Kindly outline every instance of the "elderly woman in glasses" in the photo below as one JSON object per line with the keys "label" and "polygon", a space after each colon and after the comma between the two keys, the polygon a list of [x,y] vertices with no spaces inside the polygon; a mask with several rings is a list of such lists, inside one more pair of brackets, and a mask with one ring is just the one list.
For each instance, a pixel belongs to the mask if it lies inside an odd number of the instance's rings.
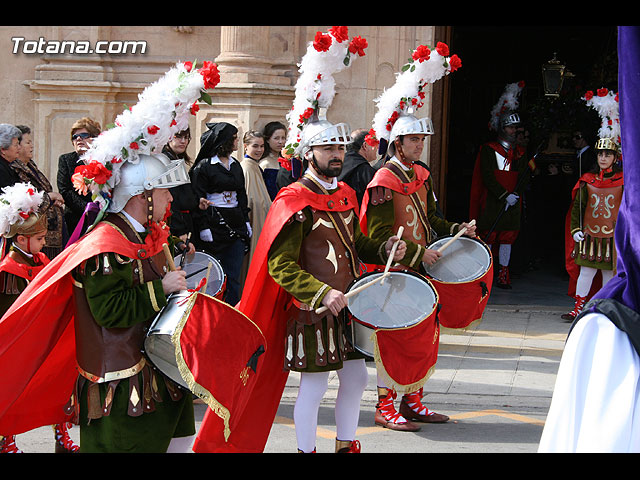
{"label": "elderly woman in glasses", "polygon": [[100,134],[101,128],[99,123],[87,117],[78,120],[72,125],[71,132],[71,141],[74,149],[72,152],[63,154],[59,158],[57,177],[57,183],[58,189],[64,200],[65,208],[65,221],[68,234],[72,233],[80,220],[86,207],[87,203],[91,202],[91,195],[89,194],[83,196],[77,193],[72,183],[71,178],[74,173],[75,168],[80,164],[80,158],[89,147],[93,139]]}

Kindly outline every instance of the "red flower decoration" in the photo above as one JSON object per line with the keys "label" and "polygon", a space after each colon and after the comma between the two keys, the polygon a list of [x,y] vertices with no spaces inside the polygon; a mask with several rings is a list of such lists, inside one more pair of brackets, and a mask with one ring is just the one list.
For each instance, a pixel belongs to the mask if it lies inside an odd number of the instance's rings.
{"label": "red flower decoration", "polygon": [[429,59],[431,51],[430,50],[427,46],[423,45],[419,45],[413,53],[412,56],[412,60],[422,62]]}
{"label": "red flower decoration", "polygon": [[332,40],[331,36],[327,34],[323,34],[322,32],[317,32],[314,39],[313,46],[316,51],[321,52],[327,51],[331,46]]}
{"label": "red flower decoration", "polygon": [[195,116],[196,114],[199,110],[199,106],[195,103],[193,103],[190,108],[190,113]]}
{"label": "red flower decoration", "polygon": [[356,54],[356,53],[360,56],[365,56],[364,49],[368,47],[368,43],[367,40],[359,36],[353,38],[350,44],[348,49],[352,54]]}
{"label": "red flower decoration", "polygon": [[444,57],[450,56],[449,55],[449,49],[448,45],[442,42],[438,42],[436,46],[436,52],[440,55]]}
{"label": "red flower decoration", "polygon": [[134,150],[138,150],[139,148],[139,144],[138,146],[137,142],[131,142],[129,146],[130,148]]}
{"label": "red flower decoration", "polygon": [[159,131],[159,127],[155,125],[153,125],[149,127],[148,126],[147,130],[150,135],[154,135]]}
{"label": "red flower decoration", "polygon": [[608,92],[608,89],[606,88],[602,88],[597,90],[597,94],[600,98],[601,97],[607,96]]}
{"label": "red flower decoration", "polygon": [[343,42],[343,41],[348,39],[348,27],[344,26],[333,26],[329,31],[339,43]]}
{"label": "red flower decoration", "polygon": [[190,72],[193,66],[192,62],[190,61],[186,61],[185,63],[184,61],[185,70],[188,72]]}
{"label": "red flower decoration", "polygon": [[461,59],[455,54],[450,57],[449,62],[451,72],[455,71],[461,67]]}
{"label": "red flower decoration", "polygon": [[378,138],[377,140],[375,132],[372,128],[365,137],[365,142],[371,146],[376,147],[379,143]]}
{"label": "red flower decoration", "polygon": [[28,212],[27,212],[22,211],[18,212],[19,216],[26,220],[27,219],[29,218],[30,213]]}
{"label": "red flower decoration", "polygon": [[593,98],[593,91],[587,91],[585,94],[585,98],[587,101]]}
{"label": "red flower decoration", "polygon": [[522,80],[518,83],[518,87],[522,89],[523,87],[524,89],[525,84],[524,80]]}
{"label": "red flower decoration", "polygon": [[300,120],[299,118],[300,123],[304,123],[313,115],[314,111],[314,109],[310,107],[309,106],[300,116]]}
{"label": "red flower decoration", "polygon": [[112,173],[101,163],[97,161],[93,160],[89,164],[83,165],[76,167],[74,173],[81,173],[85,178],[92,179],[96,183],[100,185],[105,184],[107,180],[111,177]]}
{"label": "red flower decoration", "polygon": [[203,67],[197,71],[203,76],[204,82],[204,89],[210,89],[215,88],[220,81],[220,77],[217,65],[215,63],[208,61],[203,61]]}

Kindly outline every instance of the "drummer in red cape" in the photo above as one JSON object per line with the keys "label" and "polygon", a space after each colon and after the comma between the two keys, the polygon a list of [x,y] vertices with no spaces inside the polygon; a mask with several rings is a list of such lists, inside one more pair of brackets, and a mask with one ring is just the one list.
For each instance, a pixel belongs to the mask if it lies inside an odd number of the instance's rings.
{"label": "drummer in red cape", "polygon": [[[360,261],[385,263],[396,243],[394,259],[399,260],[404,256],[405,244],[392,234],[382,241],[374,241],[362,234],[358,224],[358,204],[355,190],[336,179],[342,169],[346,144],[350,143],[349,128],[345,123],[332,123],[325,118],[333,97],[332,66],[342,67],[345,53],[348,63],[365,43],[359,36],[347,43],[346,27],[333,27],[325,38],[320,31],[301,62],[301,75],[295,90],[305,92],[297,97],[289,117],[290,130],[286,151],[307,161],[308,169],[299,180],[280,190],[269,210],[248,274],[247,282],[252,288],[246,289],[237,308],[255,321],[265,333],[268,344],[255,389],[241,421],[225,443],[215,428],[204,422],[194,446],[195,452],[245,451],[263,451],[289,371],[300,371],[300,384],[294,410],[294,419],[298,450],[301,454],[315,452],[319,406],[327,389],[330,372],[336,372],[340,382],[335,406],[336,428],[335,453],[359,453],[361,448],[355,436],[359,418],[360,404],[368,379],[364,355],[356,351],[349,340],[346,289],[361,272]],[[328,52],[316,45],[319,40],[332,44]],[[304,87],[317,88],[310,97]],[[323,306],[328,308],[323,314],[315,311]],[[340,59],[336,64],[331,57]]]}
{"label": "drummer in red cape", "polygon": [[[476,234],[474,224],[450,222],[436,215],[436,201],[429,171],[418,163],[423,152],[425,139],[434,132],[430,118],[417,118],[413,113],[422,105],[424,97],[423,89],[429,81],[433,82],[460,67],[460,59],[455,55],[450,57],[448,46],[439,42],[433,52],[423,45],[414,50],[412,68],[404,68],[393,87],[387,90],[376,100],[378,107],[368,141],[374,144],[380,142],[379,151],[390,156],[371,181],[364,195],[360,217],[362,231],[378,241],[403,227],[403,238],[407,245],[406,255],[401,264],[413,271],[424,273],[423,264],[432,265],[440,259],[442,253],[428,247],[436,235],[450,235],[464,229],[464,235],[472,237]],[[432,319],[432,337],[420,347],[423,352],[419,360],[424,366],[410,383],[400,384],[396,379],[391,364],[383,365],[377,358],[379,402],[376,409],[375,423],[394,430],[416,431],[421,428],[414,422],[439,423],[448,421],[449,417],[429,410],[422,402],[423,386],[431,373],[436,361],[439,338],[437,321]],[[404,394],[398,411],[393,404],[398,391]],[[403,360],[404,351],[395,353],[398,363]]]}
{"label": "drummer in red cape", "polygon": [[[0,384],[12,386],[0,397],[0,432],[21,432],[46,424],[72,421],[80,423],[80,452],[188,452],[195,437],[195,423],[192,395],[153,367],[141,352],[146,330],[167,302],[169,294],[186,290],[185,274],[182,270],[169,271],[172,261],[164,245],[173,245],[165,220],[172,199],[169,189],[190,181],[183,159],[172,161],[159,152],[170,136],[188,125],[193,103],[204,97],[204,89],[213,87],[210,75],[218,75],[213,65],[197,70],[189,63],[178,63],[167,73],[164,79],[149,86],[140,96],[140,102],[118,116],[113,127],[97,137],[72,178],[77,189],[91,193],[100,212],[97,220],[86,234],[69,246],[39,273],[0,321],[0,362],[4,365],[12,358],[13,368],[0,370]],[[173,105],[174,111],[166,111],[166,104]]]}

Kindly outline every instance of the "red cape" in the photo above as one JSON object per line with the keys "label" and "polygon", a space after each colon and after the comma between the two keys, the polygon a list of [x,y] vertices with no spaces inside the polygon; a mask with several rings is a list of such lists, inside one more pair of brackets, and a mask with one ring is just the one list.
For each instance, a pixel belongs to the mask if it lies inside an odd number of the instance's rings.
{"label": "red cape", "polygon": [[[60,423],[71,420],[64,412],[64,407],[69,400],[77,375],[76,365],[74,324],[75,308],[72,290],[72,270],[85,260],[104,252],[113,252],[136,259],[141,246],[129,243],[110,224],[100,223],[95,229],[67,248],[50,262],[32,281],[0,320],[0,365],[4,366],[0,371],[0,432],[19,434],[41,426]],[[150,255],[158,254],[167,238],[164,230],[152,245],[150,237],[145,254]]]}
{"label": "red cape", "polygon": [[[568,296],[575,298],[577,281],[580,271],[580,266],[575,264],[574,259],[570,257],[576,243],[571,234],[571,210],[581,183],[584,182],[590,183],[599,188],[603,188],[617,186],[624,184],[623,174],[620,172],[608,178],[599,178],[598,174],[590,172],[582,175],[572,190],[571,206],[568,211],[565,218],[565,266],[570,278],[569,279]],[[587,296],[588,300],[602,287],[602,277],[599,271],[594,278],[589,294]]]}
{"label": "red cape", "polygon": [[[488,191],[482,179],[481,166],[481,156],[482,148],[477,155],[472,176],[472,181],[470,193],[470,201],[469,218],[478,219],[485,206]],[[504,157],[508,155],[503,146],[497,142],[489,142],[483,146],[493,149]],[[524,150],[521,146],[517,146],[514,155],[518,158],[524,154]],[[515,188],[516,178],[513,182],[512,188]],[[515,176],[517,178],[517,171]],[[509,189],[507,186],[504,187]]]}
{"label": "red cape", "polygon": [[284,369],[284,359],[286,327],[285,308],[291,296],[275,282],[269,274],[267,265],[269,249],[284,225],[294,214],[308,206],[320,210],[345,211],[358,208],[355,191],[342,182],[337,183],[340,188],[331,195],[317,194],[296,182],[280,190],[269,210],[247,274],[244,293],[236,308],[254,322],[266,338],[266,352],[261,357],[252,394],[242,412],[234,415],[241,415],[226,442],[220,424],[215,415],[207,411],[192,450],[199,453],[211,452],[235,452],[258,453],[264,450],[288,376],[288,371]]}
{"label": "red cape", "polygon": [[385,187],[404,195],[409,195],[415,193],[428,179],[430,172],[425,168],[418,164],[414,164],[413,169],[415,173],[415,177],[413,181],[404,184],[400,179],[387,168],[381,168],[377,170],[372,180],[368,185],[363,198],[360,214],[360,227],[365,236],[367,233],[367,221],[366,214],[369,202],[369,189],[376,187]]}
{"label": "red cape", "polygon": [[0,272],[6,272],[18,276],[27,280],[30,282],[50,261],[48,257],[43,252],[39,252],[33,255],[38,265],[34,266],[27,264],[18,262],[9,255],[5,256],[0,263]]}

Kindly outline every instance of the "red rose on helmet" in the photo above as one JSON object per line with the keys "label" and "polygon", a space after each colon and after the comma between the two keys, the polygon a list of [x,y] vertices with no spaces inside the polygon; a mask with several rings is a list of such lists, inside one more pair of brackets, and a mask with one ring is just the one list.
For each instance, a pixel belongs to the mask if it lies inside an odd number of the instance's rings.
{"label": "red rose on helmet", "polygon": [[321,52],[327,51],[330,47],[332,42],[331,36],[327,34],[323,34],[322,32],[317,32],[314,39],[313,46],[316,51]]}
{"label": "red rose on helmet", "polygon": [[430,50],[427,46],[423,45],[419,45],[413,53],[412,56],[412,60],[422,62],[429,59],[431,51]]}

